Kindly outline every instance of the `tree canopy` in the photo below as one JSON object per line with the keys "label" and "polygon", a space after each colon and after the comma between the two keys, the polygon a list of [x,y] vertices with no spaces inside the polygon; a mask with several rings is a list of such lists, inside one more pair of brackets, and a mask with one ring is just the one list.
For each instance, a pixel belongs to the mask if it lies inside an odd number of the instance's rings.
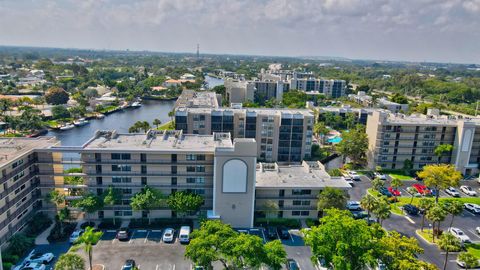
{"label": "tree canopy", "polygon": [[49,88],[44,97],[46,102],[49,104],[58,105],[65,104],[67,103],[69,99],[69,95],[64,89],[57,87],[53,87]]}
{"label": "tree canopy", "polygon": [[366,163],[366,152],[368,149],[368,139],[367,135],[363,129],[359,128],[355,128],[355,129],[342,133],[342,141],[335,148],[343,155],[351,159],[353,163],[358,165]]}
{"label": "tree canopy", "polygon": [[204,202],[204,200],[202,196],[188,192],[176,192],[169,195],[167,199],[167,203],[170,209],[178,214],[183,215],[187,214],[189,212],[194,212],[198,211],[201,206]]}

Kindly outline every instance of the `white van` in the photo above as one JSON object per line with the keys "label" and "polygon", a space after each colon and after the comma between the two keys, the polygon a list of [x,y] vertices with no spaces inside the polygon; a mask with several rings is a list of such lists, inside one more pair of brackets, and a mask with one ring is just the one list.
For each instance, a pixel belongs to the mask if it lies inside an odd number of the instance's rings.
{"label": "white van", "polygon": [[179,235],[179,239],[180,243],[189,243],[190,227],[188,226],[182,226],[180,229]]}

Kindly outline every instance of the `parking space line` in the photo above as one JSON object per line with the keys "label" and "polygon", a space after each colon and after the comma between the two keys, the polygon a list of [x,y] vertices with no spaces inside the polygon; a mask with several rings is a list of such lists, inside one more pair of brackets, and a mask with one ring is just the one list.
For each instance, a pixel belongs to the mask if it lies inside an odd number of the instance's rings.
{"label": "parking space line", "polygon": [[171,270],[175,270],[175,264],[173,264],[173,269]]}
{"label": "parking space line", "polygon": [[294,239],[292,235],[288,229],[288,231],[289,235],[292,241],[292,243],[294,243]]}
{"label": "parking space line", "polygon": [[135,229],[130,237],[129,244],[131,244],[135,234]]}
{"label": "parking space line", "polygon": [[263,238],[264,242],[267,242],[264,232],[264,229],[263,228],[259,230],[261,231]]}
{"label": "parking space line", "polygon": [[[144,243],[146,243],[149,235],[150,231],[147,231],[147,235],[145,237]],[[157,266],[158,266],[158,265],[157,264]]]}
{"label": "parking space line", "polygon": [[476,232],[472,229],[468,229],[468,231],[472,233],[475,237],[480,239],[480,235],[479,237]]}
{"label": "parking space line", "polygon": [[415,224],[415,223],[410,217],[406,216],[404,216],[410,223]]}
{"label": "parking space line", "polygon": [[157,263],[155,270],[158,270],[159,265]]}
{"label": "parking space line", "polygon": [[472,216],[476,216],[476,215],[469,211],[465,209],[464,212],[465,212],[471,215]]}

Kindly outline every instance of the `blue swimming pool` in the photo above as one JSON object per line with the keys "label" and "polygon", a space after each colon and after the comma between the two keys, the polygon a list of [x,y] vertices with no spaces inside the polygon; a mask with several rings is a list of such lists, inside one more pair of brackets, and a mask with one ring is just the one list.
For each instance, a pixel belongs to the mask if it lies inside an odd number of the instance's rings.
{"label": "blue swimming pool", "polygon": [[329,143],[335,143],[333,144],[340,143],[342,140],[342,138],[338,136],[334,136],[336,137],[330,138],[327,140]]}

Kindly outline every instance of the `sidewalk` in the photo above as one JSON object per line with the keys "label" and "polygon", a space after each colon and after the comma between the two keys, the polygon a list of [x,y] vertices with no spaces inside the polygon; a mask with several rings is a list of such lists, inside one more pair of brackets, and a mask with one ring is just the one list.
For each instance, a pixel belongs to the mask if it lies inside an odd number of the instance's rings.
{"label": "sidewalk", "polygon": [[51,230],[54,228],[55,224],[55,222],[53,222],[51,226],[41,233],[41,234],[36,237],[35,241],[35,245],[48,245],[49,243],[49,241],[47,239],[47,238],[50,234]]}

